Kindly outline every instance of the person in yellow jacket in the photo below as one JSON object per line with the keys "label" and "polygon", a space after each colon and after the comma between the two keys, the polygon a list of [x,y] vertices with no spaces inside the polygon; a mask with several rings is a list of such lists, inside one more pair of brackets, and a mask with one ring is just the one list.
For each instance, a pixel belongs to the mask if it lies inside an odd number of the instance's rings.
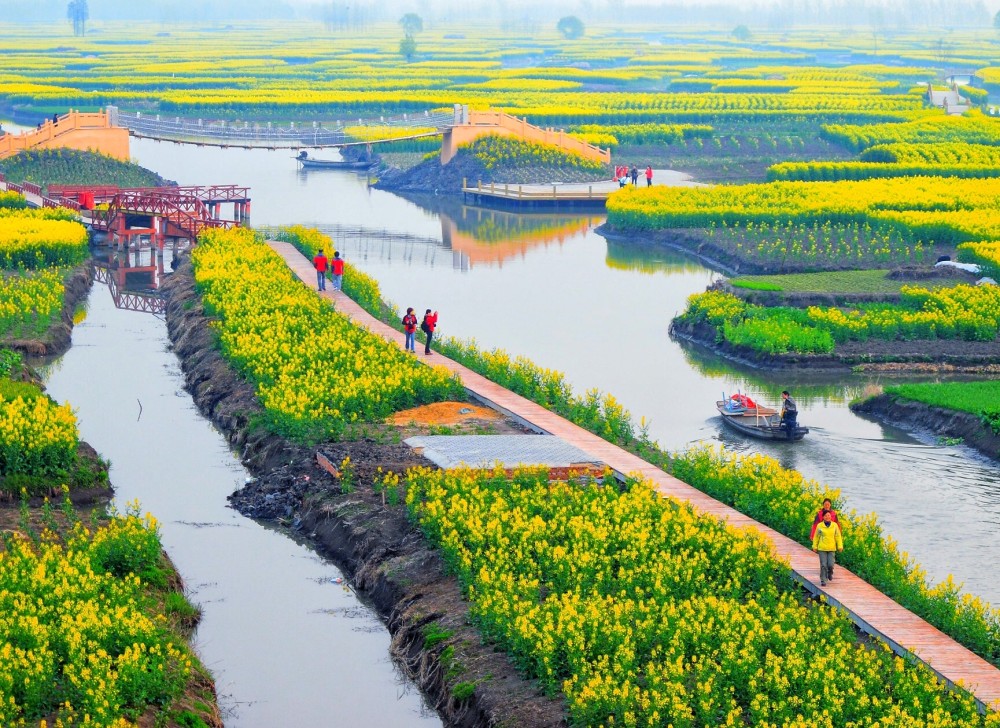
{"label": "person in yellow jacket", "polygon": [[835,553],[843,550],[843,539],[839,524],[833,521],[831,511],[826,511],[823,516],[823,521],[816,528],[812,543],[812,550],[818,553],[820,562],[820,571],[821,585],[826,586],[827,582],[832,580],[835,562]]}

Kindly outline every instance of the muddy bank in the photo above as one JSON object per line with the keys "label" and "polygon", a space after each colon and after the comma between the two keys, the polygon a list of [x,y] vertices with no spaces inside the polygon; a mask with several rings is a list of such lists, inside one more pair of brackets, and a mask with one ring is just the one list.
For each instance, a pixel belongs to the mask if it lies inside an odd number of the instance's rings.
{"label": "muddy bank", "polygon": [[[368,439],[309,447],[294,445],[256,426],[262,411],[249,384],[237,377],[214,346],[215,341],[193,283],[190,264],[185,260],[164,285],[168,333],[186,379],[186,386],[200,410],[216,424],[256,478],[230,497],[233,506],[250,517],[276,519],[303,536],[342,567],[352,586],[370,602],[390,629],[392,654],[450,726],[555,726],[565,724],[563,701],[542,696],[534,682],[522,679],[508,658],[485,644],[469,622],[468,609],[456,580],[406,516],[404,507],[376,493],[371,486],[379,467],[397,472],[414,465],[430,465],[406,446]],[[316,465],[316,451],[323,451],[334,464],[350,456],[355,471],[347,485]],[[428,640],[428,633],[445,637]],[[452,690],[463,685],[457,697]]]}
{"label": "muddy bank", "polygon": [[892,425],[929,433],[936,437],[958,438],[990,458],[1000,460],[1000,435],[995,434],[989,426],[982,423],[979,417],[970,413],[940,408],[886,394],[881,394],[850,405],[852,411],[869,416]]}
{"label": "muddy bank", "polygon": [[71,271],[65,282],[65,289],[62,313],[59,321],[55,323],[42,335],[32,338],[7,338],[0,341],[0,347],[8,348],[19,352],[30,358],[42,358],[58,356],[70,348],[74,314],[77,308],[86,298],[93,283],[93,268],[89,261]]}
{"label": "muddy bank", "polygon": [[718,340],[716,328],[706,323],[688,324],[675,320],[670,324],[669,333],[672,338],[699,346],[735,362],[757,368],[780,369],[806,367],[815,370],[841,370],[880,371],[904,373],[911,372],[994,373],[1000,358],[1000,341],[928,340],[896,341],[872,339],[865,341],[853,341],[837,344],[831,354],[770,354]]}

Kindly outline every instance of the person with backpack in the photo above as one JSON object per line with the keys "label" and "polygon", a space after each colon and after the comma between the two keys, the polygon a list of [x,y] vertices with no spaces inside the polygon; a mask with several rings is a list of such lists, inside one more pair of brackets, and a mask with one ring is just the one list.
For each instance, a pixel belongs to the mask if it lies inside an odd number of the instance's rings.
{"label": "person with backpack", "polygon": [[333,283],[333,288],[338,291],[342,290],[343,277],[345,264],[343,259],[341,259],[339,251],[335,251],[334,256],[331,262],[332,279]]}
{"label": "person with backpack", "polygon": [[417,326],[417,318],[412,307],[408,307],[406,313],[402,319],[402,324],[404,331],[404,344],[406,352],[415,353],[415,333]]}
{"label": "person with backpack", "polygon": [[817,527],[812,542],[812,550],[818,554],[820,562],[820,580],[821,586],[826,586],[828,581],[832,581],[834,569],[836,552],[840,552],[844,549],[842,534],[838,523],[832,522],[832,511],[828,511],[823,515],[823,520]]}
{"label": "person with backpack", "polygon": [[326,283],[327,259],[322,249],[320,249],[313,260],[314,267],[317,273],[317,291],[326,291]]}
{"label": "person with backpack", "polygon": [[426,334],[425,355],[432,355],[431,347],[431,343],[438,319],[438,314],[436,311],[432,313],[429,307],[426,311],[420,326],[422,331]]}

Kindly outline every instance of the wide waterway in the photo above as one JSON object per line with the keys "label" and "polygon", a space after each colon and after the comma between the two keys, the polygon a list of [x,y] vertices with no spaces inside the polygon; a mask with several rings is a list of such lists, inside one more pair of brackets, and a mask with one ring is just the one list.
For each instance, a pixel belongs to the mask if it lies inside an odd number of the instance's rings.
{"label": "wide waterway", "polygon": [[[702,291],[717,274],[686,256],[636,240],[610,243],[592,230],[604,220],[600,215],[517,215],[466,208],[452,200],[412,202],[369,187],[363,177],[340,171],[300,172],[291,151],[221,150],[132,139],[133,159],[180,184],[235,184],[251,186],[253,225],[305,223],[328,229],[345,257],[380,280],[386,297],[399,305],[440,310],[442,334],[474,338],[485,347],[498,346],[563,372],[579,394],[593,387],[615,395],[664,447],[676,449],[707,440],[743,452],[762,451],[816,479],[841,489],[854,509],[877,512],[886,528],[937,580],[951,573],[970,590],[1000,605],[1000,588],[982,566],[1000,558],[1000,544],[990,536],[1000,518],[998,468],[964,446],[941,447],[855,416],[846,405],[872,381],[856,375],[771,374],[734,367],[712,355],[684,347],[667,337],[668,323],[691,293]],[[220,437],[193,409],[158,320],[112,309],[107,291],[97,288],[87,320],[74,332],[74,347],[50,375],[50,391],[79,408],[84,436],[115,463],[112,472],[121,501],[136,497],[164,522],[164,541],[206,615],[199,632],[199,651],[218,679],[220,692],[238,717],[231,725],[277,725],[276,716],[300,718],[301,724],[416,724],[434,720],[388,663],[386,635],[345,591],[328,583],[338,571],[282,535],[262,528],[225,509],[224,498],[247,477]],[[811,436],[795,445],[747,442],[724,431],[712,406],[723,392],[744,391],[774,403],[782,388],[792,389]],[[378,710],[377,722],[352,712],[356,710]]]}

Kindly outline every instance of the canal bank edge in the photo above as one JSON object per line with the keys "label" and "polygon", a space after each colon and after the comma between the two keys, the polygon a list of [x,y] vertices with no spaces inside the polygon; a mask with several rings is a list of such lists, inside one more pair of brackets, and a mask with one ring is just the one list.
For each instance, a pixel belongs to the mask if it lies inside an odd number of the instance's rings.
{"label": "canal bank edge", "polygon": [[671,338],[698,346],[736,363],[759,369],[777,369],[806,368],[816,371],[858,371],[896,373],[929,372],[981,374],[996,374],[1000,368],[1000,343],[968,341],[949,339],[892,341],[875,339],[837,344],[832,354],[806,354],[802,353],[770,354],[720,341],[715,327],[703,322],[695,324],[680,322],[675,318],[667,329]]}
{"label": "canal bank edge", "polygon": [[60,321],[52,326],[43,334],[35,338],[15,338],[0,340],[0,348],[12,349],[32,358],[54,357],[63,354],[70,347],[75,311],[86,299],[91,289],[93,281],[93,267],[89,259],[84,264],[76,267],[68,275],[64,283],[63,307]]}
{"label": "canal bank edge", "polygon": [[974,414],[946,409],[884,393],[850,404],[851,410],[889,424],[929,433],[933,436],[958,439],[995,461],[1000,461],[1000,438]]}
{"label": "canal bank edge", "polygon": [[[541,695],[536,684],[521,677],[507,656],[484,644],[470,621],[467,606],[456,579],[400,507],[388,509],[373,490],[365,486],[346,494],[316,462],[315,454],[320,448],[335,462],[348,454],[358,470],[429,464],[404,445],[381,445],[370,441],[324,444],[322,448],[298,446],[256,425],[263,412],[252,385],[238,375],[221,356],[194,283],[190,260],[187,256],[163,286],[168,334],[185,376],[185,384],[200,411],[220,429],[257,479],[229,497],[234,507],[248,517],[282,520],[342,567],[350,583],[370,602],[390,630],[392,655],[428,698],[447,725],[464,727],[497,725],[556,726],[565,724],[565,708],[561,700]],[[453,692],[457,684],[474,686],[471,695]]]}

